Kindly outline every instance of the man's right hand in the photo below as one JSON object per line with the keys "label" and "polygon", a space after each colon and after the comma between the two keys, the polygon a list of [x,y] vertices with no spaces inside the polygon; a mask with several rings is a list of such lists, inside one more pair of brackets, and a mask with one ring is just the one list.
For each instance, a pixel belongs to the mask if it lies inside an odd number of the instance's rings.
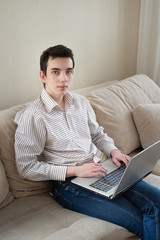
{"label": "man's right hand", "polygon": [[103,177],[107,174],[107,170],[101,165],[103,164],[97,163],[89,163],[79,166],[68,166],[67,168],[67,172],[66,177],[70,177],[74,176],[81,177]]}

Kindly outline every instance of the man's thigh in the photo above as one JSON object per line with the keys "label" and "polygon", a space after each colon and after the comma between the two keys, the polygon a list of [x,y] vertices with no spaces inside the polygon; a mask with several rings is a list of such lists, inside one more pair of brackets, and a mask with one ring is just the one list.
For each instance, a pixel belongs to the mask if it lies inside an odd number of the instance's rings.
{"label": "man's thigh", "polygon": [[145,204],[152,203],[159,208],[160,208],[160,189],[157,188],[149,184],[144,181],[140,181],[132,187],[127,191],[124,193],[125,197],[137,207],[140,209],[144,208]]}
{"label": "man's thigh", "polygon": [[140,236],[143,232],[142,221],[142,216],[138,209],[123,195],[111,200],[101,196],[88,191],[70,182],[64,185],[61,181],[61,184],[56,187],[54,193],[54,197],[61,205],[74,211],[82,213],[86,215],[101,219],[119,225]]}

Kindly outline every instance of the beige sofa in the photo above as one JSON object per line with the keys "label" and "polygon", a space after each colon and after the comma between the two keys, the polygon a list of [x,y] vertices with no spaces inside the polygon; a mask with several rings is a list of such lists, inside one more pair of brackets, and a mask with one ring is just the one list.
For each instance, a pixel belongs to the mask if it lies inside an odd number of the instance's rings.
{"label": "beige sofa", "polygon": [[[50,182],[33,182],[28,180],[20,179],[16,170],[14,154],[14,135],[16,127],[13,120],[17,111],[21,109],[25,105],[19,105],[6,110],[0,111],[0,149],[1,155],[0,168],[0,240],[59,240],[63,239],[68,240],[82,239],[89,240],[95,240],[99,239],[110,240],[138,239],[137,236],[123,228],[102,220],[96,219],[62,208],[49,194]],[[133,155],[137,152],[146,147],[160,138],[160,88],[150,79],[144,75],[137,75],[124,80],[106,83],[87,88],[76,90],[80,94],[85,95],[92,105],[93,109],[89,106],[90,110],[94,115],[93,108],[94,109],[97,120],[104,128],[104,129],[115,141],[116,146],[124,153]],[[160,188],[160,162],[158,161],[153,172],[145,180]],[[98,153],[104,159],[105,155]]]}

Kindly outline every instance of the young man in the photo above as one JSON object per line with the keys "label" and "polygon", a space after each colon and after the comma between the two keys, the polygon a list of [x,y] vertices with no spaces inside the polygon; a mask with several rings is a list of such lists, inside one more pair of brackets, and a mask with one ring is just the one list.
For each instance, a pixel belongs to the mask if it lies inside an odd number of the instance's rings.
{"label": "young man", "polygon": [[122,195],[113,200],[110,200],[87,191],[71,183],[70,179],[75,176],[84,177],[103,176],[107,174],[107,170],[99,163],[94,163],[95,155],[98,148],[107,155],[112,157],[113,162],[119,166],[121,161],[127,165],[130,159],[130,157],[121,153],[115,146],[113,140],[104,133],[102,128],[98,124],[92,117],[88,111],[83,99],[78,95],[67,92],[72,81],[74,66],[75,65],[72,51],[65,46],[60,45],[50,48],[43,52],[40,61],[40,77],[44,85],[44,88],[39,98],[29,106],[17,113],[15,121],[18,125],[15,136],[15,148],[17,168],[21,177],[35,181],[46,180],[53,180],[54,186],[52,196],[63,206],[72,210],[79,212],[117,224],[124,227],[138,235],[142,239],[160,239],[160,190],[153,187],[142,181],[127,191]]}

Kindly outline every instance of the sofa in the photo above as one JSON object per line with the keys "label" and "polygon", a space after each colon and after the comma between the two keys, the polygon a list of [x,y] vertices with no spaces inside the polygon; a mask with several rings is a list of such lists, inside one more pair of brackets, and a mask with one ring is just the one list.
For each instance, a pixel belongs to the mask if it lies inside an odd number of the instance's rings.
{"label": "sofa", "polygon": [[[139,238],[136,235],[121,227],[114,224],[71,211],[63,208],[53,199],[49,193],[51,186],[50,181],[40,182],[31,181],[20,178],[16,168],[14,150],[14,135],[16,128],[14,121],[15,113],[29,103],[15,106],[9,109],[0,111],[0,205],[0,240],[59,240],[63,239],[68,240],[100,240],[130,240],[135,240]],[[116,145],[122,152],[132,156],[153,143],[160,139],[160,88],[147,76],[142,74],[130,77],[120,81],[107,82],[90,87],[73,91],[81,95],[85,100],[89,110],[97,120],[107,134],[114,139]],[[144,180],[159,188],[160,188],[160,161],[159,159],[153,171],[149,176],[147,176]],[[97,155],[103,160],[107,158],[102,152],[97,151]]]}

